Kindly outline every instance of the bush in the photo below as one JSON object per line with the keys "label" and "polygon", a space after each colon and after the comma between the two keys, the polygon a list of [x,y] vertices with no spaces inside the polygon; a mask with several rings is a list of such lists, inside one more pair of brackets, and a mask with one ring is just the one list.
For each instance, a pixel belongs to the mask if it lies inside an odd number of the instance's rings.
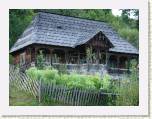
{"label": "bush", "polygon": [[132,106],[137,106],[139,103],[139,82],[137,81],[132,81],[128,84],[126,84],[122,85],[120,89],[119,90],[119,96],[117,97],[116,104],[117,105]]}
{"label": "bush", "polygon": [[89,77],[92,82],[93,80],[94,85],[96,88],[97,89],[101,89],[102,83],[102,79],[101,81],[100,76],[101,75],[97,74],[93,76],[91,75],[87,77]]}
{"label": "bush", "polygon": [[119,105],[132,106],[130,105],[135,106],[139,105],[139,83],[137,71],[136,65],[137,67],[137,62],[134,60],[132,60],[131,63],[131,74],[129,78],[129,79],[124,80],[121,84],[121,86],[118,91],[119,92],[119,96],[117,97],[116,104]]}
{"label": "bush", "polygon": [[86,75],[82,75],[74,73],[73,73],[69,75],[69,79],[67,83],[67,86],[70,88],[74,88],[74,87],[82,89],[96,89],[96,88],[93,81],[92,81],[91,77],[90,77]]}
{"label": "bush", "polygon": [[31,79],[35,80],[39,80],[41,79],[45,83],[49,84],[47,83],[53,83],[59,85],[65,85],[70,88],[88,89],[93,89],[98,90],[103,89],[107,90],[109,86],[110,82],[110,78],[109,75],[105,75],[102,81],[100,78],[100,76],[99,74],[93,75],[95,76],[91,75],[85,75],[73,73],[71,74],[58,74],[60,73],[56,70],[51,68],[43,69],[44,70],[40,69],[36,68],[37,67],[33,67],[31,68],[27,70],[26,69],[27,76],[28,74],[31,78]]}
{"label": "bush", "polygon": [[57,84],[60,85],[66,85],[69,79],[69,75],[67,74],[60,74],[60,78],[61,79],[57,80]]}
{"label": "bush", "polygon": [[44,69],[46,70],[41,70],[41,71],[43,74],[42,81],[43,79],[45,83],[52,83],[56,84],[56,81],[59,80],[60,77],[57,70],[53,69]]}
{"label": "bush", "polygon": [[110,86],[110,81],[111,77],[107,74],[106,73],[103,77],[102,82],[102,87],[101,85],[102,89],[108,90]]}
{"label": "bush", "polygon": [[42,70],[35,68],[37,67],[31,67],[33,68],[28,68],[30,69],[26,70],[27,75],[30,76],[31,79],[36,80],[40,80],[40,78],[43,82],[44,80],[44,83],[52,83],[56,84],[56,81],[59,80],[60,77],[57,70],[53,69],[48,69]]}
{"label": "bush", "polygon": [[130,80],[134,80],[132,81],[138,80],[138,75],[137,62],[136,60],[131,60],[131,61],[130,65],[131,63],[130,67],[131,71]]}
{"label": "bush", "polygon": [[29,68],[27,71],[26,69],[26,74],[33,80],[39,80],[41,77],[39,70],[35,67],[33,67]]}

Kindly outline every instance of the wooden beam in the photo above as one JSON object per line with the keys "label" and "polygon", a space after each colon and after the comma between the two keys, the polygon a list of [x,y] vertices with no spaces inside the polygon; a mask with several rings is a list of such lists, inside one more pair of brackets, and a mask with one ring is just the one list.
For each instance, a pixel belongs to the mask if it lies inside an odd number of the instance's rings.
{"label": "wooden beam", "polygon": [[50,51],[50,60],[52,66],[53,60],[52,62],[53,58],[53,49],[49,49]]}
{"label": "wooden beam", "polygon": [[68,59],[69,61],[68,56],[68,52],[65,48],[64,50],[65,54],[65,63],[67,64],[69,62]]}
{"label": "wooden beam", "polygon": [[106,67],[108,67],[109,57],[110,59],[110,52],[109,54],[106,50]]}
{"label": "wooden beam", "polygon": [[119,68],[120,60],[120,56],[117,56],[117,68]]}
{"label": "wooden beam", "polygon": [[78,51],[78,64],[80,64],[80,53],[78,49],[77,53]]}
{"label": "wooden beam", "polygon": [[97,50],[97,61],[98,65],[100,60],[99,59],[100,50],[100,47],[98,47]]}

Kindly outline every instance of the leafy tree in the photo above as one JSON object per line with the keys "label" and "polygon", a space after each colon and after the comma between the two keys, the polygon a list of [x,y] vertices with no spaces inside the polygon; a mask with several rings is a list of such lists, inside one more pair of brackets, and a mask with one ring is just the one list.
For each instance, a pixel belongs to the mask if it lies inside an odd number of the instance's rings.
{"label": "leafy tree", "polygon": [[134,28],[135,29],[125,28],[121,28],[123,29],[119,29],[118,32],[120,35],[120,36],[124,37],[131,43],[138,48],[139,40],[138,41],[139,37],[139,31],[138,30]]}
{"label": "leafy tree", "polygon": [[33,10],[17,9],[11,9],[9,12],[9,37],[10,35],[9,44],[10,49],[12,46],[16,41],[25,29],[29,24],[30,23],[32,19],[34,14]]}
{"label": "leafy tree", "polygon": [[[137,9],[123,9],[122,12],[121,16],[124,22],[131,26],[131,27],[139,29],[139,10]],[[130,16],[131,18],[131,13],[135,18],[136,19],[131,19]]]}

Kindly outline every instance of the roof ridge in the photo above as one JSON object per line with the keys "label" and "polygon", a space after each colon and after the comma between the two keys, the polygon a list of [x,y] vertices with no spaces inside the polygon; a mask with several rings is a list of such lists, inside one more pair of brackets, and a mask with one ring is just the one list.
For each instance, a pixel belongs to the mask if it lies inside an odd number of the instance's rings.
{"label": "roof ridge", "polygon": [[[100,31],[106,36],[114,47],[110,50],[109,51],[119,52],[130,53],[138,54],[136,50],[137,50],[133,45],[121,37],[120,36],[117,32],[117,31],[113,29],[113,27],[108,24],[109,23],[99,21],[86,19],[82,18],[78,18],[70,16],[61,15],[43,12],[38,12],[29,25],[30,26],[31,25],[32,27],[27,27],[27,32],[26,29],[23,33],[23,36],[31,35],[32,36],[25,41],[23,37],[21,41],[26,43],[19,45],[20,46],[14,45],[14,47],[10,49],[13,52],[25,47],[30,44],[35,43],[43,44],[60,46],[67,47],[74,47],[78,45],[84,44],[86,42]],[[61,28],[57,28],[59,24],[60,27],[61,25]],[[120,42],[122,41],[121,40],[125,42],[125,44]],[[20,40],[19,39],[16,43],[20,42]],[[128,44],[127,46],[125,45]]]}
{"label": "roof ridge", "polygon": [[67,17],[72,18],[85,20],[97,22],[102,23],[106,23],[104,24],[110,25],[105,21],[97,20],[85,18],[73,16],[70,16],[61,14],[53,13],[45,11],[46,12],[39,11],[38,14],[42,14],[40,13],[44,14],[42,13],[47,14],[59,16]]}
{"label": "roof ridge", "polygon": [[42,11],[39,11],[38,14],[40,17],[40,14],[46,14],[53,15],[60,16],[68,18],[71,18],[79,20],[88,21],[101,24],[101,23],[106,25],[107,26],[111,29],[112,29],[112,31],[116,33],[116,34],[120,36],[117,31],[113,28],[111,24],[105,21],[96,20],[84,18],[72,16],[69,16],[60,14],[52,13],[45,11],[46,12]]}

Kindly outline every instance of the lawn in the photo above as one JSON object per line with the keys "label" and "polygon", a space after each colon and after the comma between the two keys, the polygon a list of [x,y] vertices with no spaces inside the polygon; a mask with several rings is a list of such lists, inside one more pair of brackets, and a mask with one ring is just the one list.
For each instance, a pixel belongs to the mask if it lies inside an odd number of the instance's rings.
{"label": "lawn", "polygon": [[26,92],[22,90],[18,90],[16,87],[11,85],[10,87],[9,96],[9,105],[12,106],[49,106],[47,105],[54,106],[66,106],[66,105],[59,102],[51,101],[47,102],[43,102],[39,103],[37,99],[29,93]]}

